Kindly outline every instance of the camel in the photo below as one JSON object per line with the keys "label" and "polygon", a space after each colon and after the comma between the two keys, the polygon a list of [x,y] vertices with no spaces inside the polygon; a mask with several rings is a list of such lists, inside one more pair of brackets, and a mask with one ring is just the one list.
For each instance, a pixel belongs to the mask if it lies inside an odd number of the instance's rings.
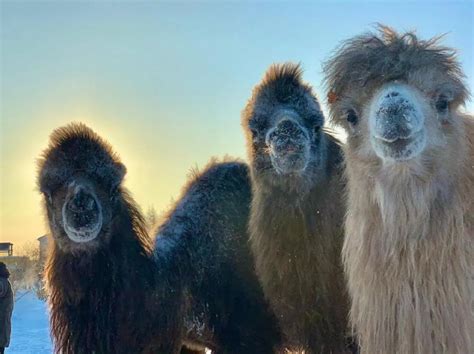
{"label": "camel", "polygon": [[348,135],[344,151],[347,181],[347,214],[345,223],[346,233],[343,249],[343,259],[351,301],[350,319],[363,353],[453,353],[471,354],[474,347],[474,123],[473,117],[461,112],[460,108],[468,97],[468,90],[463,80],[464,76],[454,51],[439,44],[439,38],[421,40],[412,32],[400,34],[388,27],[380,26],[378,33],[368,33],[346,40],[325,65],[326,81],[331,119],[337,125],[344,128]]}
{"label": "camel", "polygon": [[261,83],[256,86],[250,99],[242,114],[242,125],[245,132],[253,193],[249,224],[251,248],[256,261],[256,270],[266,297],[277,317],[284,336],[284,347],[290,350],[303,350],[307,353],[344,353],[357,348],[345,337],[348,332],[348,296],[345,288],[341,256],[344,211],[343,194],[344,185],[341,144],[323,128],[324,116],[311,87],[302,80],[301,68],[296,64],[287,63],[271,65]]}
{"label": "camel", "polygon": [[267,304],[255,273],[246,231],[251,193],[247,165],[237,161],[212,162],[204,171],[194,174],[183,191],[183,195],[171,209],[158,229],[158,235],[153,249],[140,210],[123,184],[126,168],[108,143],[83,124],[72,124],[54,131],[49,146],[39,160],[38,186],[43,196],[52,247],[46,266],[46,275],[51,313],[51,327],[56,353],[156,353],[165,354],[186,353],[203,353],[205,346],[217,353],[273,353],[280,343],[280,334],[274,317]]}

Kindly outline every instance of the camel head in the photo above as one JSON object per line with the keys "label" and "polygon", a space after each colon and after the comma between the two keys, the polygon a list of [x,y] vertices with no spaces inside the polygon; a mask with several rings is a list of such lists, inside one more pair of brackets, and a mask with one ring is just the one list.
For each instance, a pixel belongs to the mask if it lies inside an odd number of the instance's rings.
{"label": "camel head", "polygon": [[412,32],[400,35],[388,27],[380,26],[379,34],[370,33],[347,40],[328,62],[325,68],[327,85],[329,92],[328,98],[332,119],[348,133],[348,150],[359,157],[380,165],[431,165],[433,161],[445,158],[453,154],[456,144],[452,144],[459,135],[460,118],[457,113],[457,108],[464,103],[468,93],[463,81],[463,74],[452,50],[438,45],[438,37],[427,41],[419,40]]}
{"label": "camel head", "polygon": [[288,63],[279,65],[273,65],[269,68],[260,84],[255,87],[252,96],[243,112],[242,119],[242,125],[246,136],[248,153],[254,177],[267,179],[271,184],[312,184],[317,177],[317,173],[322,167],[324,160],[323,136],[322,129],[324,118],[317,100],[309,86],[302,82],[300,66]]}
{"label": "camel head", "polygon": [[108,144],[99,138],[93,131],[81,124],[73,124],[53,131],[49,148],[44,153],[39,163],[40,167],[38,181],[40,190],[44,197],[48,221],[55,244],[64,252],[89,251],[95,250],[110,240],[110,229],[117,207],[120,185],[125,173],[125,168],[111,150]]}

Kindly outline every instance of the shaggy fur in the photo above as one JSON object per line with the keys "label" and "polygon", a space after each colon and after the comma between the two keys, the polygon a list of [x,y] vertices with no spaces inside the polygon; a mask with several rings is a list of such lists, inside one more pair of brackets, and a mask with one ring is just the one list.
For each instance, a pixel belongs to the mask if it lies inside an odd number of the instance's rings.
{"label": "shaggy fur", "polygon": [[[152,352],[175,353],[180,345],[182,311],[179,304],[179,293],[171,297],[158,289],[165,289],[165,284],[172,289],[180,289],[179,279],[167,275],[163,280],[151,255],[151,244],[145,230],[143,218],[128,193],[121,184],[125,169],[109,145],[84,125],[71,125],[57,130],[52,134],[50,144],[39,163],[39,188],[45,196],[45,204],[52,237],[52,248],[46,267],[46,275],[51,313],[51,328],[57,353],[113,353]],[[91,244],[76,244],[70,241],[62,228],[60,211],[64,198],[64,186],[78,176],[95,182],[98,191],[103,191],[107,198],[99,198],[111,215],[98,240],[93,240]]]}
{"label": "shaggy fur", "polygon": [[[468,96],[468,91],[463,82],[464,75],[456,58],[454,50],[437,44],[440,37],[425,41],[418,39],[415,34],[410,32],[400,35],[388,27],[380,25],[380,36],[369,33],[355,37],[344,42],[338,49],[331,60],[326,63],[324,70],[326,74],[325,84],[331,101],[338,101],[330,107],[331,117],[337,124],[348,127],[345,117],[347,108],[361,108],[373,94],[374,90],[386,82],[393,81],[410,82],[429,95],[435,96],[443,92],[449,95],[453,105],[462,104]],[[435,74],[443,73],[442,77]]]}
{"label": "shaggy fur", "polygon": [[248,167],[242,162],[228,160],[220,163],[213,161],[200,173],[195,173],[183,190],[182,196],[168,214],[164,223],[159,227],[155,248],[155,254],[159,264],[172,257],[176,259],[175,270],[181,268],[180,278],[184,280],[189,309],[186,313],[185,322],[188,344],[203,344],[219,353],[270,353],[281,343],[277,322],[264,299],[263,293],[256,277],[253,261],[248,243],[247,227],[251,197],[251,190]]}
{"label": "shaggy fur", "polygon": [[[291,63],[271,66],[260,84],[256,86],[242,116],[242,123],[247,139],[247,147],[251,170],[253,195],[249,227],[251,236],[251,246],[256,262],[257,272],[266,296],[277,316],[286,340],[285,346],[293,350],[303,350],[307,353],[341,353],[346,351],[346,339],[348,307],[340,257],[343,237],[343,220],[344,210],[342,200],[343,183],[341,150],[338,141],[322,130],[324,119],[317,100],[310,86],[302,82],[300,67]],[[278,123],[277,116],[282,111],[291,113],[309,137],[309,161],[304,171],[287,174],[280,173],[273,167],[265,137],[273,126]]]}
{"label": "shaggy fur", "polygon": [[[421,41],[412,33],[400,35],[388,28],[382,27],[379,34],[368,34],[346,41],[328,63],[326,69],[332,120],[347,129],[349,137],[345,150],[348,184],[348,207],[343,255],[350,293],[352,299],[351,320],[364,353],[471,353],[474,346],[474,282],[474,120],[458,112],[458,106],[464,102],[468,92],[463,83],[461,70],[451,50],[438,46],[437,40]],[[401,82],[419,93],[425,116],[425,129],[428,135],[427,144],[420,155],[407,161],[387,162],[377,157],[369,142],[368,107],[375,91],[382,85],[394,81]],[[446,112],[436,110],[436,104],[441,96],[450,102]],[[356,111],[359,119],[357,123],[346,121],[349,110]]]}
{"label": "shaggy fur", "polygon": [[[201,352],[205,345],[218,353],[246,353],[254,350],[260,353],[271,353],[279,343],[279,333],[274,319],[265,302],[255,274],[247,243],[246,225],[249,211],[250,191],[247,167],[239,162],[212,163],[204,172],[195,175],[185,189],[183,196],[169,213],[159,232],[153,254],[140,211],[121,184],[125,169],[109,145],[84,125],[71,125],[54,131],[50,145],[40,161],[39,186],[45,197],[45,204],[52,236],[53,249],[46,267],[46,276],[50,293],[51,327],[58,353],[177,353],[184,343],[188,348],[182,353]],[[89,242],[77,243],[70,240],[64,230],[61,210],[66,198],[66,188],[75,180],[92,182],[104,215],[104,225],[98,237]]]}

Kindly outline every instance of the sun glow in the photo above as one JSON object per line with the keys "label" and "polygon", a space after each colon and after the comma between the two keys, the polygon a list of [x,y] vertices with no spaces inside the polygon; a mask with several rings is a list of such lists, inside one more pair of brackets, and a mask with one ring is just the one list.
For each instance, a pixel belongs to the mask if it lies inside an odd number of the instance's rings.
{"label": "sun glow", "polygon": [[[400,4],[387,11],[387,4],[372,4],[369,9],[355,2],[347,2],[345,10],[354,14],[344,25],[334,27],[340,4],[324,4],[326,16],[320,16],[322,4],[262,4],[247,5],[236,2],[218,6],[203,3],[192,5],[194,11],[182,11],[189,4],[139,3],[133,5],[133,12],[127,4],[82,2],[66,3],[1,2],[1,31],[0,220],[0,239],[17,243],[31,240],[45,232],[39,194],[35,184],[36,171],[35,160],[46,146],[51,130],[73,121],[84,122],[108,140],[120,155],[128,170],[125,183],[144,210],[153,205],[158,212],[168,208],[171,199],[177,197],[191,167],[204,165],[213,156],[245,157],[245,146],[240,124],[240,113],[254,86],[270,63],[290,60],[303,63],[305,80],[312,84],[321,101],[325,102],[321,65],[340,40],[370,28],[370,23],[383,22],[400,29],[416,27],[421,37],[427,38],[440,33],[448,33],[443,42],[458,49],[469,86],[473,87],[472,42],[466,34],[472,30],[472,3],[461,2],[448,6],[433,3],[428,13],[420,3]],[[308,45],[308,33],[322,34],[314,45]],[[474,105],[469,101],[466,111],[472,111]]]}
{"label": "sun glow", "polygon": [[[93,114],[85,115],[74,114],[38,115],[38,120],[34,121],[31,125],[13,132],[7,136],[1,136],[5,141],[5,146],[15,146],[4,153],[1,160],[2,164],[0,219],[1,223],[0,240],[20,244],[38,237],[47,232],[44,221],[41,197],[36,186],[36,160],[47,146],[50,133],[56,128],[71,122],[83,122],[107,140],[118,154],[126,166],[128,171],[124,183],[144,211],[152,207],[160,213],[167,209],[171,202],[173,197],[177,197],[182,186],[185,182],[188,170],[193,164],[185,165],[176,161],[170,160],[168,155],[162,158],[158,148],[144,141],[140,129],[134,121],[118,124],[114,119],[99,111]],[[18,136],[29,137],[20,143],[16,141]],[[170,143],[164,141],[169,139],[163,138],[161,143]],[[63,119],[64,115],[71,118]]]}

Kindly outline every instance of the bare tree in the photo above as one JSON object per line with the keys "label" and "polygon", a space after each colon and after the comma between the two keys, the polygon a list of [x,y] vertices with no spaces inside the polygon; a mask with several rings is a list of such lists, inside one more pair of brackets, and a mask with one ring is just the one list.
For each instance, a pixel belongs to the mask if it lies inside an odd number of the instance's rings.
{"label": "bare tree", "polygon": [[11,275],[11,280],[14,291],[31,290],[36,291],[41,288],[40,273],[42,272],[39,260],[39,245],[33,241],[29,241],[22,244],[16,248],[15,257],[12,257],[7,261]]}
{"label": "bare tree", "polygon": [[27,241],[16,248],[16,255],[19,256],[26,257],[32,261],[38,261],[39,259],[39,246],[37,242],[33,241]]}

